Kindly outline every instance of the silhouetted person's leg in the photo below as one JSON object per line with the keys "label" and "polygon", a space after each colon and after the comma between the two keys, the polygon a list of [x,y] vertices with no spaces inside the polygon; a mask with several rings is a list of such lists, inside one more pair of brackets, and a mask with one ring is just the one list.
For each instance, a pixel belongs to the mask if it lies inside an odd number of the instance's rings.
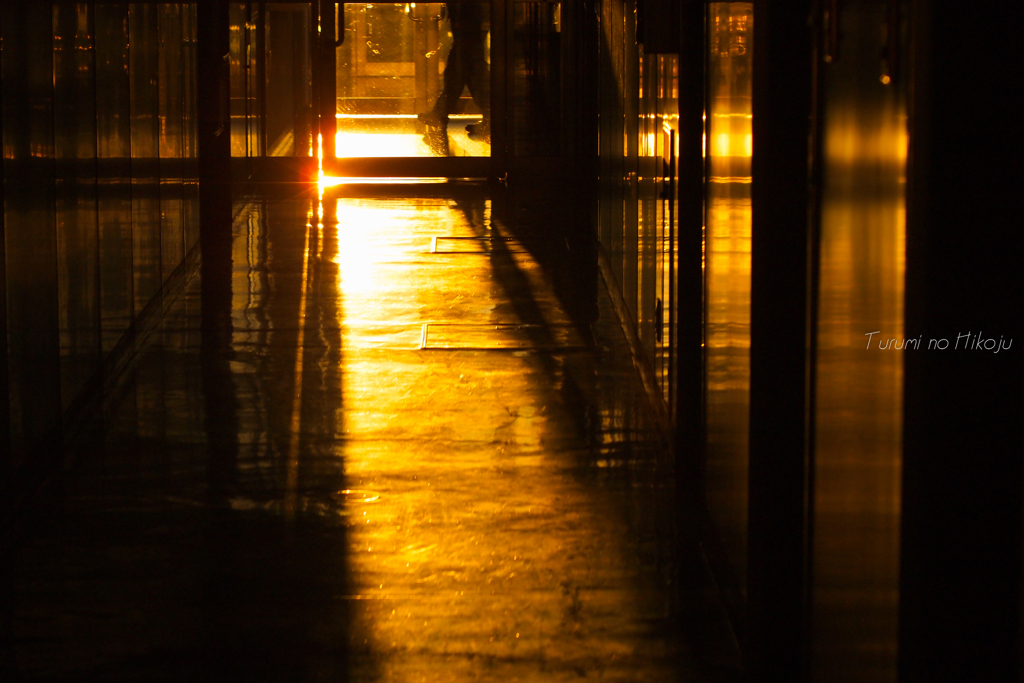
{"label": "silhouetted person's leg", "polygon": [[489,135],[489,71],[487,66],[485,40],[483,29],[483,6],[479,3],[448,5],[452,34],[452,41],[443,75],[443,89],[431,110],[418,118],[429,126],[425,138],[435,153],[447,154],[447,137],[446,133],[449,116],[456,106],[464,87],[468,87],[474,101],[483,113],[484,124],[479,133]]}

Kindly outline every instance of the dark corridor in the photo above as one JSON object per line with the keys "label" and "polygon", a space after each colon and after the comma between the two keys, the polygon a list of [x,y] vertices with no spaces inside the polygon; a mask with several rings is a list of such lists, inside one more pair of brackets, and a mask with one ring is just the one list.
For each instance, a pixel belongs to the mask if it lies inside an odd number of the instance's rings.
{"label": "dark corridor", "polygon": [[982,682],[1023,681],[1024,371],[1019,193],[1021,152],[1013,52],[1020,11],[902,0],[706,2],[683,0],[456,0],[452,3],[209,2],[9,2],[0,8],[0,134],[3,143],[0,278],[0,679],[15,681],[320,681]]}

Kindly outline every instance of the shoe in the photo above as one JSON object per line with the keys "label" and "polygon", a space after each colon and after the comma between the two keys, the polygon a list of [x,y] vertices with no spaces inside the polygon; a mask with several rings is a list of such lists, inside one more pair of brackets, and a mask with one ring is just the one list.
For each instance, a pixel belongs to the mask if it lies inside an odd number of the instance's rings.
{"label": "shoe", "polygon": [[426,129],[423,138],[424,142],[434,156],[449,156],[449,144],[447,132],[447,120],[443,120],[439,115],[432,111],[428,111],[417,115],[418,120],[425,125]]}
{"label": "shoe", "polygon": [[471,139],[484,141],[490,143],[490,129],[489,122],[483,122],[478,124],[468,124],[466,127],[467,136]]}
{"label": "shoe", "polygon": [[449,156],[449,142],[446,128],[432,126],[428,126],[426,132],[423,136],[424,142],[434,156]]}
{"label": "shoe", "polygon": [[417,115],[418,120],[430,128],[447,128],[447,120],[443,120],[439,115],[432,111],[428,111]]}

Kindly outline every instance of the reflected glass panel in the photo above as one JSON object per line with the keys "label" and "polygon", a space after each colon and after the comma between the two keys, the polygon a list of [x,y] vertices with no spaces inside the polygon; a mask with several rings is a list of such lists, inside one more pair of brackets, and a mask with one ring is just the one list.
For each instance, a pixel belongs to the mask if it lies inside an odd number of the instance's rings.
{"label": "reflected glass panel", "polygon": [[128,9],[125,4],[101,3],[95,6],[95,24],[97,116],[97,198],[98,204],[102,349],[104,353],[111,351],[130,325],[133,318],[133,293],[131,173],[130,90],[128,28]]}
{"label": "reflected glass panel", "polygon": [[708,9],[708,91],[705,153],[708,167],[705,237],[705,310],[707,485],[708,503],[730,564],[740,584],[740,591],[745,591],[746,564],[750,317],[751,233],[751,73],[752,3],[711,3]]}
{"label": "reflected glass panel", "polygon": [[490,25],[488,3],[465,2],[461,3],[421,3],[345,4],[341,21],[345,39],[336,52],[337,80],[337,154],[338,158],[367,157],[490,156],[490,76],[489,65]]}
{"label": "reflected glass panel", "polygon": [[95,164],[97,140],[94,69],[95,55],[92,30],[93,16],[87,3],[55,5],[53,11],[53,56],[55,183],[57,247],[57,267],[59,302],[61,394],[62,406],[66,410],[98,371],[100,358],[99,317],[98,245]]}
{"label": "reflected glass panel", "polygon": [[158,56],[159,128],[159,152],[161,231],[160,238],[163,280],[167,278],[184,258],[183,206],[183,120],[184,108],[183,85],[183,64],[182,7],[175,4],[160,4],[158,10],[159,52]]}
{"label": "reflected glass panel", "polygon": [[189,256],[199,240],[199,189],[197,71],[197,21],[196,4],[183,4],[182,13],[182,32],[183,112],[182,130],[183,174],[183,203],[182,208],[185,255]]}
{"label": "reflected glass panel", "polygon": [[157,293],[163,280],[160,255],[161,241],[160,229],[161,219],[160,195],[159,142],[160,136],[158,76],[158,43],[157,6],[133,2],[129,7],[129,46],[131,183],[133,262],[134,273],[133,294],[136,315],[141,313]]}

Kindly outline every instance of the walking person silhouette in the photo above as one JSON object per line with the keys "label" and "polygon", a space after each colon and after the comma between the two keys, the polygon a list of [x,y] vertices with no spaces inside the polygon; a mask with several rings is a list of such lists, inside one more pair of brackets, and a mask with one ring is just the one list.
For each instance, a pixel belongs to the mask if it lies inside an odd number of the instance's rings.
{"label": "walking person silhouette", "polygon": [[417,117],[428,127],[424,139],[435,154],[447,156],[448,152],[447,128],[449,117],[462,94],[464,88],[468,88],[472,99],[484,115],[481,124],[467,126],[467,132],[472,139],[490,140],[490,77],[487,62],[484,27],[485,3],[469,1],[445,3],[451,27],[452,41],[443,75],[443,88],[431,110]]}

